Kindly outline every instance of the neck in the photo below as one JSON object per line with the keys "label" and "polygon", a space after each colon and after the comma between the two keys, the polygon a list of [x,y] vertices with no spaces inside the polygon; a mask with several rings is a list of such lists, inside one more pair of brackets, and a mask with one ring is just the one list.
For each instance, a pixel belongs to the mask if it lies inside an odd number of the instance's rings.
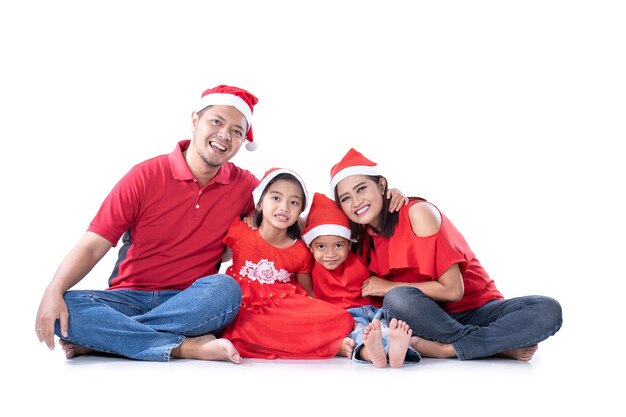
{"label": "neck", "polygon": [[377,234],[379,233],[379,229],[380,219],[376,219],[376,220],[368,224],[368,227],[372,230]]}
{"label": "neck", "polygon": [[287,229],[279,229],[270,225],[262,224],[258,229],[261,237],[268,243],[273,246],[280,248],[288,247],[293,243],[293,239],[290,238],[287,233]]}
{"label": "neck", "polygon": [[191,171],[194,176],[198,180],[200,187],[202,187],[209,183],[217,174],[221,166],[214,167],[208,165],[198,158],[194,158],[193,153],[189,152],[185,149],[184,154],[185,160]]}

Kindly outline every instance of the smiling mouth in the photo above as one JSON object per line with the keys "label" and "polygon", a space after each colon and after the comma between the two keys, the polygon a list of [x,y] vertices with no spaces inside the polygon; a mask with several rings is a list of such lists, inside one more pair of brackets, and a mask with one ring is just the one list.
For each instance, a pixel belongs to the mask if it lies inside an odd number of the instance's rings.
{"label": "smiling mouth", "polygon": [[212,141],[208,143],[211,147],[219,152],[223,153],[227,151],[228,149],[227,147],[217,142],[213,141]]}
{"label": "smiling mouth", "polygon": [[364,213],[369,209],[370,205],[366,205],[359,209],[354,212],[356,214],[354,215],[360,216]]}
{"label": "smiling mouth", "polygon": [[274,216],[277,220],[283,222],[287,222],[289,219],[289,217],[281,214],[278,214]]}

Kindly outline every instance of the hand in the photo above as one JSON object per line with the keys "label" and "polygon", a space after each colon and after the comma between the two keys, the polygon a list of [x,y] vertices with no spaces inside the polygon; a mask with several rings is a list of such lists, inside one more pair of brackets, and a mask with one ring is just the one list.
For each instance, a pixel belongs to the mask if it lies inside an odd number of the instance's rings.
{"label": "hand", "polygon": [[394,287],[394,283],[390,281],[377,277],[372,276],[363,282],[361,289],[363,297],[372,296],[383,296],[390,290]]}
{"label": "hand", "polygon": [[49,294],[46,290],[43,297],[38,310],[36,318],[35,329],[39,342],[45,342],[49,349],[53,350],[55,346],[54,339],[54,327],[57,319],[60,321],[60,328],[61,332],[64,337],[68,337],[68,320],[69,314],[64,300],[62,295]]}
{"label": "hand", "polygon": [[255,217],[253,216],[247,216],[242,219],[246,224],[247,224],[249,228],[253,230],[257,230],[258,225],[256,224]]}
{"label": "hand", "polygon": [[387,199],[391,199],[389,206],[389,212],[399,211],[402,207],[404,205],[408,204],[409,198],[404,195],[399,189],[394,188],[387,191]]}

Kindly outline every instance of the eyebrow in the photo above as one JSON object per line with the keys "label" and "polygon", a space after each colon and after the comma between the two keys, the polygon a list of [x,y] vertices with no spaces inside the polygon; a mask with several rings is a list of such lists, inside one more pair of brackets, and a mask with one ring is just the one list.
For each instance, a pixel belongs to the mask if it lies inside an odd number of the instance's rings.
{"label": "eyebrow", "polygon": [[[366,185],[366,181],[363,181],[355,185],[352,189],[352,190],[356,190],[358,188],[363,185]],[[339,199],[343,198],[349,192],[346,192],[338,196]]]}
{"label": "eyebrow", "polygon": [[[281,196],[285,195],[282,192],[274,190],[267,192],[270,194],[277,194]],[[292,195],[288,197],[291,198],[295,198],[301,200],[302,200],[302,197],[298,195]]]}
{"label": "eyebrow", "polygon": [[[228,121],[222,116],[218,113],[213,113],[213,115],[214,117],[219,119],[224,122]],[[245,128],[238,124],[235,124],[235,128],[236,127],[240,129],[245,132]]]}

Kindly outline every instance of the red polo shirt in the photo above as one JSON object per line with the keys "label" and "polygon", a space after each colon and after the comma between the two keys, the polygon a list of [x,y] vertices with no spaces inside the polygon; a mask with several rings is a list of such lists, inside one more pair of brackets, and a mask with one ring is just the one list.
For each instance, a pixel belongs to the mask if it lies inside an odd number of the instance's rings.
{"label": "red polo shirt", "polygon": [[134,166],[116,185],[104,202],[87,230],[106,238],[115,246],[125,232],[129,232],[129,239],[121,249],[116,269],[110,279],[110,289],[162,290],[171,289],[185,289],[197,279],[218,272],[219,263],[225,247],[222,241],[232,220],[253,211],[252,191],[259,182],[253,174],[230,163],[224,163],[211,182],[201,188],[189,168],[182,152],[188,148],[190,141],[186,140],[178,143],[174,151],[168,155],[161,155]]}

